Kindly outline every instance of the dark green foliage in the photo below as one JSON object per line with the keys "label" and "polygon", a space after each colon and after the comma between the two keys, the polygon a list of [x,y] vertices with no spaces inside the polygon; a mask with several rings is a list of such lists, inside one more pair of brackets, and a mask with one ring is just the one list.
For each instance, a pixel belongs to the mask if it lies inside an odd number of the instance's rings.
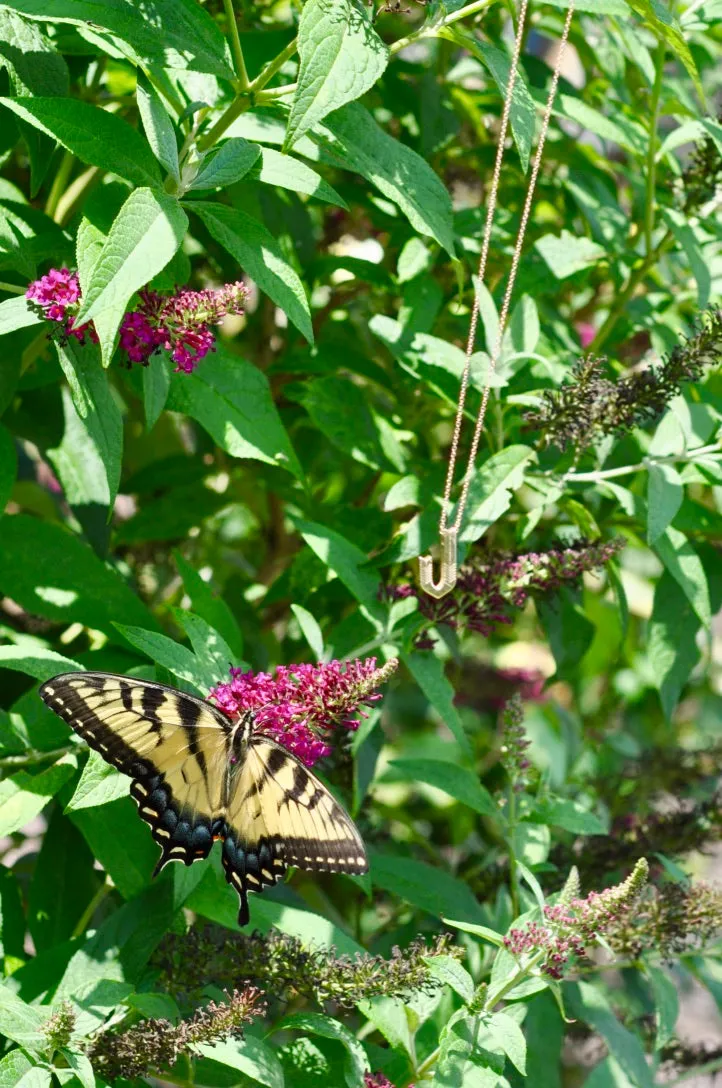
{"label": "dark green foliage", "polygon": [[[721,122],[710,114],[722,63],[721,5],[664,0],[578,0],[499,358],[460,535],[460,580],[447,598],[424,597],[415,578],[418,558],[437,546],[440,507],[517,15],[514,3],[308,0],[279,5],[248,0],[8,0],[0,5],[0,921],[0,1086],[129,1088],[153,1083],[276,1088],[643,1088],[722,1068],[720,1049],[674,1033],[693,977],[722,1009],[719,890],[722,550]],[[361,878],[297,870],[250,901],[252,929],[241,931],[216,844],[208,859],[153,874],[159,852],[121,777],[42,704],[37,686],[63,671],[112,671],[205,694],[231,679],[237,692],[252,692],[312,746],[320,723],[333,750],[316,768],[360,828],[371,866]],[[497,326],[567,0],[533,1],[524,34],[479,319],[452,503],[456,500]],[[372,659],[384,681],[344,715],[342,662]]]}

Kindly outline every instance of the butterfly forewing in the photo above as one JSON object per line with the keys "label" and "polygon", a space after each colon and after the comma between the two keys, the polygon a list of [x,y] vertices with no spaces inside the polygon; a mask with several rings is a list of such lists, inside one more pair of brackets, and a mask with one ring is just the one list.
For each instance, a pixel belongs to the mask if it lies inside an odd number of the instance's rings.
{"label": "butterfly forewing", "polygon": [[172,859],[187,863],[209,854],[214,839],[224,831],[223,787],[230,723],[223,713],[203,701],[164,686],[106,673],[76,673],[60,675],[42,686],[39,693],[46,703],[111,764],[133,779],[131,792],[162,851],[157,870]]}

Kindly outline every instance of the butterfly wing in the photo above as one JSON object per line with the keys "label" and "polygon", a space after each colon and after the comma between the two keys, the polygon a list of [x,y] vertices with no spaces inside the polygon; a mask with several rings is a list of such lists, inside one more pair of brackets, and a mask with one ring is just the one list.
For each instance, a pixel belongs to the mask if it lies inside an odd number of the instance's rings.
{"label": "butterfly wing", "polygon": [[368,864],[364,846],[357,829],[346,812],[317,777],[286,749],[263,735],[251,736],[245,759],[228,800],[222,858],[227,880],[235,886],[241,900],[239,924],[244,925],[249,919],[247,891],[259,892],[281,879],[289,865],[309,870],[359,874],[367,871]]}
{"label": "butterfly wing", "polygon": [[170,860],[182,860],[188,866],[196,859],[208,856],[215,838],[224,836],[224,782],[231,722],[223,712],[202,700],[163,685],[105,673],[73,672],[57,676],[41,686],[40,693],[45,703],[109,763],[132,778],[131,792],[162,851],[156,873]]}

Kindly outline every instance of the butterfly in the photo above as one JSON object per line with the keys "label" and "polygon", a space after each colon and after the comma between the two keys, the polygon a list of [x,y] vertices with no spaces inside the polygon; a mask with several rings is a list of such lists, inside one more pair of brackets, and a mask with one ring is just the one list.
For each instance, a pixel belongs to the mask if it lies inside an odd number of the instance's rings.
{"label": "butterfly", "polygon": [[236,721],[209,702],[164,685],[102,672],[74,672],[58,675],[42,685],[39,692],[44,702],[110,764],[132,778],[131,793],[162,852],[154,876],[171,860],[190,864],[209,855],[215,841],[222,841],[222,861],[227,881],[235,887],[240,897],[239,925],[249,922],[248,891],[258,892],[279,882],[290,865],[307,870],[363,874],[369,869],[364,845],[350,817],[316,776],[286,749],[256,728],[255,714],[249,710]]}

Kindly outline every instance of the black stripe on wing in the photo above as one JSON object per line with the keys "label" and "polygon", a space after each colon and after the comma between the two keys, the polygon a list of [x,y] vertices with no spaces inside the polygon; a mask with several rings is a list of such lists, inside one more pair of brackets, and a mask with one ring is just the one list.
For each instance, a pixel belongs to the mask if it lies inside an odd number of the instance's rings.
{"label": "black stripe on wing", "polygon": [[[196,811],[173,792],[163,769],[155,764],[151,753],[140,753],[124,739],[123,733],[136,732],[141,725],[154,737],[153,746],[161,746],[165,731],[172,727],[168,720],[162,720],[158,712],[163,708],[177,716],[176,727],[184,732],[189,754],[196,760],[203,776],[207,777],[206,759],[198,741],[198,723],[202,716],[210,714],[224,736],[230,734],[231,722],[221,710],[202,700],[167,686],[108,673],[73,672],[57,676],[41,686],[40,693],[45,703],[109,763],[133,779],[130,792],[137,804],[141,818],[147,823],[162,852],[154,874],[170,861],[177,860],[189,865],[194,861],[208,856],[215,840],[224,836],[225,822],[209,813]],[[97,704],[92,708],[86,700],[92,696]]]}

